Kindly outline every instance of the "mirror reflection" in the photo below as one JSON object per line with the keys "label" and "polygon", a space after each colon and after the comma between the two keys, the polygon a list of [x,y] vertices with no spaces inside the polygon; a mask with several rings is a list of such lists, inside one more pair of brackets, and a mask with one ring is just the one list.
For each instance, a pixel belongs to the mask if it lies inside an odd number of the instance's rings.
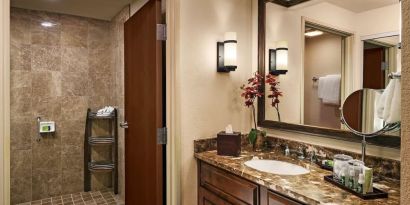
{"label": "mirror reflection", "polygon": [[[342,111],[344,123],[347,126],[352,130],[360,134],[367,135],[371,135],[379,133],[385,130],[388,130],[400,122],[400,109],[395,109],[398,107],[391,107],[390,104],[400,104],[400,102],[394,102],[400,100],[400,96],[394,93],[392,98],[388,99],[386,97],[390,94],[382,90],[370,89],[366,88],[354,92],[346,99],[343,105],[343,111]],[[397,79],[393,79],[393,81],[397,81]]]}
{"label": "mirror reflection", "polygon": [[[399,75],[401,68],[401,54],[399,46],[400,40],[400,9],[399,0],[374,1],[370,0],[364,0],[359,2],[355,0],[312,0],[289,7],[285,7],[269,1],[266,3],[265,74],[274,74],[279,82],[279,90],[283,94],[280,98],[279,109],[271,106],[271,99],[265,97],[265,120],[333,129],[342,130],[348,129],[341,122],[342,113],[341,112],[342,106],[349,95],[364,88],[376,89],[372,92],[376,98],[376,93],[381,96],[391,80],[390,76]],[[385,124],[387,121],[370,123],[371,119],[361,119],[356,125],[360,131],[371,132]],[[360,107],[364,110],[373,110],[376,105],[369,102],[362,104],[356,101],[356,108]],[[286,49],[286,56],[276,55],[276,51]],[[286,62],[286,66],[275,66],[278,62]],[[265,90],[266,97],[271,93],[268,86]],[[390,106],[401,106],[396,103]]]}

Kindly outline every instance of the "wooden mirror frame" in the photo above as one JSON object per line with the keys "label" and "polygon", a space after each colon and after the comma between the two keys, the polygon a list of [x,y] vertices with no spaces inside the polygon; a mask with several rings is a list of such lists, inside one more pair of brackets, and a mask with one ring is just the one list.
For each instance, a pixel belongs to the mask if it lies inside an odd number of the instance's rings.
{"label": "wooden mirror frame", "polygon": [[[258,100],[258,115],[257,122],[258,126],[264,128],[303,133],[311,135],[316,135],[322,137],[336,139],[340,140],[351,141],[360,143],[362,139],[361,137],[356,135],[349,131],[345,130],[340,130],[320,127],[287,123],[274,121],[265,119],[265,100],[263,96],[262,98]],[[272,3],[267,0],[258,0],[258,69],[258,73],[265,75],[265,67],[266,32],[266,3]],[[400,148],[401,138],[402,137],[381,135],[371,138],[367,140],[369,144],[385,147],[396,148]],[[265,83],[263,83],[261,87],[263,93],[265,93]]]}

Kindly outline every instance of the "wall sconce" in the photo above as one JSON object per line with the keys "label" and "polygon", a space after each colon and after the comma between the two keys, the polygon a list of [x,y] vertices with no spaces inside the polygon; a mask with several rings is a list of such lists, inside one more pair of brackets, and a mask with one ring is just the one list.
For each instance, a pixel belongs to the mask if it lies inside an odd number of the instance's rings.
{"label": "wall sconce", "polygon": [[281,42],[281,46],[275,49],[269,49],[269,73],[273,75],[279,75],[286,74],[288,71],[288,52],[287,43],[285,42]]}
{"label": "wall sconce", "polygon": [[225,37],[224,42],[218,42],[217,45],[217,72],[226,72],[235,71],[237,67],[237,40],[236,33],[234,32],[227,32],[226,34],[225,32]]}

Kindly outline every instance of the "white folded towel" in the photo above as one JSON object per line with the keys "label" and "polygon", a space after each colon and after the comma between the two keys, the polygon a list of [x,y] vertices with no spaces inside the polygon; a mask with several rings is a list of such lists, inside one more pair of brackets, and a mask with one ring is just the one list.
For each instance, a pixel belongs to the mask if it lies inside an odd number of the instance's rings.
{"label": "white folded towel", "polygon": [[106,116],[112,115],[110,114],[114,111],[114,107],[110,106],[107,106],[103,108],[99,110],[98,110],[96,115],[101,117]]}
{"label": "white folded towel", "polygon": [[322,77],[319,78],[318,93],[318,97],[323,100],[321,101],[325,104],[341,105],[340,104],[340,99],[341,75],[337,74],[334,75],[329,75]]}
{"label": "white folded towel", "polygon": [[384,121],[388,124],[399,122],[401,118],[401,84],[400,79],[392,79],[384,91],[377,103],[377,116],[381,119],[386,120]]}

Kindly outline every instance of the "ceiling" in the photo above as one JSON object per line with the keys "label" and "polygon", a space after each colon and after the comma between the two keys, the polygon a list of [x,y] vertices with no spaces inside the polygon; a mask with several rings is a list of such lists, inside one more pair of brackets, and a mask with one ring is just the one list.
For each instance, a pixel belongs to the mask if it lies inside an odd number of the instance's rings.
{"label": "ceiling", "polygon": [[25,9],[37,10],[53,12],[67,14],[86,17],[104,20],[110,20],[123,8],[128,4],[129,4],[134,0],[11,0],[12,7],[24,8]]}
{"label": "ceiling", "polygon": [[399,3],[399,0],[325,0],[325,1],[336,5],[344,8],[351,11],[358,13],[366,11],[383,7],[390,5]]}

